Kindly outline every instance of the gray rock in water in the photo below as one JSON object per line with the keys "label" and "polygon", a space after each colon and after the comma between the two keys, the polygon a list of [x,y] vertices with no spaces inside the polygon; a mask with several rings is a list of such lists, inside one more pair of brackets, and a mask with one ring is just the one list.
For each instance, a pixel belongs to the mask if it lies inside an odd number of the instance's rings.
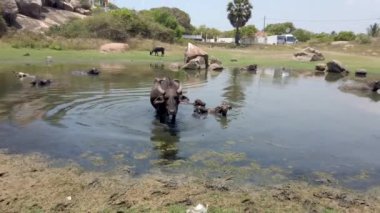
{"label": "gray rock in water", "polygon": [[222,65],[221,67],[221,65],[216,63],[212,63],[209,67],[209,70],[220,71],[224,69]]}
{"label": "gray rock in water", "polygon": [[204,51],[200,48],[190,43],[188,43],[188,46],[185,51],[185,57],[184,59],[185,63],[188,63],[195,59],[195,60],[199,61],[199,63],[202,67],[203,65],[207,68],[208,68],[209,62],[208,57],[208,53]]}
{"label": "gray rock in water", "polygon": [[201,65],[196,61],[191,61],[189,62],[183,66],[182,67],[181,69],[190,70],[196,70],[201,69]]}
{"label": "gray rock in water", "polygon": [[337,73],[348,72],[348,71],[342,64],[342,63],[336,60],[334,60],[327,63],[327,72],[333,73]]}
{"label": "gray rock in water", "polygon": [[355,76],[360,77],[366,77],[367,75],[367,71],[364,69],[360,69],[355,72]]}
{"label": "gray rock in water", "polygon": [[317,71],[324,72],[326,70],[327,66],[326,64],[318,64],[317,66],[316,64],[315,70]]}

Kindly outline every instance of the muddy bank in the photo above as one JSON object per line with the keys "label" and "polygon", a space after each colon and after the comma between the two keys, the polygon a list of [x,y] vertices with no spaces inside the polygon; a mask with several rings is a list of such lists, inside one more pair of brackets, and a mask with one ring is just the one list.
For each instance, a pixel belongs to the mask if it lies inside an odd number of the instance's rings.
{"label": "muddy bank", "polygon": [[261,212],[265,211],[276,212],[282,212],[286,211],[297,212],[380,212],[379,194],[373,193],[359,193],[323,186],[312,186],[301,182],[265,187],[235,184],[233,179],[227,177],[212,180],[178,175],[172,176],[164,175],[158,172],[140,177],[131,177],[129,168],[120,168],[112,172],[102,173],[85,171],[75,165],[68,165],[62,168],[54,168],[48,165],[49,159],[36,154],[25,156],[0,153],[0,212],[7,212],[122,212],[182,212],[191,206],[200,203],[209,204],[209,212]]}

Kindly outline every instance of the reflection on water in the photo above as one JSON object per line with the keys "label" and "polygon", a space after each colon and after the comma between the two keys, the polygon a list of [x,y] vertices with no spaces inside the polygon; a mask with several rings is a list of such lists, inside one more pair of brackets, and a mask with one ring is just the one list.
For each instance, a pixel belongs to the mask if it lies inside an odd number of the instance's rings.
{"label": "reflection on water", "polygon": [[152,125],[153,126],[151,136],[151,141],[153,145],[154,150],[158,152],[160,160],[161,159],[170,161],[179,159],[177,155],[178,155],[179,150],[178,149],[177,143],[180,142],[180,133],[176,128],[175,126],[168,126],[164,124],[159,123],[158,121],[154,121]]}
{"label": "reflection on water", "polygon": [[[0,148],[6,148],[13,152],[40,152],[61,160],[73,160],[90,169],[108,169],[123,163],[132,167],[136,173],[144,173],[150,169],[170,166],[172,170],[187,168],[204,168],[212,170],[221,166],[246,175],[251,180],[257,180],[258,168],[264,169],[275,167],[286,169],[289,177],[296,178],[310,177],[316,172],[322,171],[347,181],[348,185],[359,187],[368,186],[380,180],[380,155],[378,155],[380,134],[378,130],[380,109],[379,105],[380,95],[375,93],[351,92],[353,95],[342,92],[337,88],[349,77],[335,74],[317,75],[312,72],[294,72],[284,69],[262,69],[255,73],[234,69],[219,72],[193,71],[169,72],[164,65],[137,65],[103,64],[101,76],[76,75],[74,71],[87,70],[91,65],[68,65],[32,66],[18,65],[0,73]],[[149,102],[149,93],[154,78],[164,76],[180,79],[184,84],[186,96],[193,100],[198,98],[204,100],[208,107],[214,107],[225,101],[233,106],[227,117],[208,115],[202,119],[194,118],[192,105],[180,105],[175,125],[164,125],[157,121],[154,110]],[[49,88],[32,88],[28,82],[21,82],[12,75],[11,70],[23,71],[35,75],[52,78],[53,83]],[[363,172],[370,174],[367,179],[359,181],[347,178]],[[206,157],[200,157],[205,153],[211,153],[219,158],[214,162]],[[222,161],[223,165],[215,164]]]}

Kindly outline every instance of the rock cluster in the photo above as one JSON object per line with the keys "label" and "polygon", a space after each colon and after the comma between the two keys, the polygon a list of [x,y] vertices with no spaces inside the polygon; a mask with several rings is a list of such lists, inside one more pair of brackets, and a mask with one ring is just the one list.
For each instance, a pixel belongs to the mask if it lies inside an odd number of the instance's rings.
{"label": "rock cluster", "polygon": [[313,48],[309,47],[308,47],[303,50],[294,54],[294,58],[297,60],[302,61],[321,61],[325,60],[325,58],[323,54],[319,51]]}
{"label": "rock cluster", "polygon": [[45,8],[50,8],[64,10],[72,12],[76,12],[85,15],[91,15],[91,0],[1,0],[0,2],[1,14],[9,26],[17,26],[17,18],[20,14],[34,19],[41,19],[45,18],[43,12]]}

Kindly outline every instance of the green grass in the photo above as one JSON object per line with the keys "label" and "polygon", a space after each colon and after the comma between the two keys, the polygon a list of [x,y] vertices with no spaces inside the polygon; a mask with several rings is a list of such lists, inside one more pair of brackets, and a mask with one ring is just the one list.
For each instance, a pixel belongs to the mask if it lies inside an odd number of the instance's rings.
{"label": "green grass", "polygon": [[[183,55],[185,47],[173,46],[169,46],[167,53],[165,57],[160,57],[150,56],[147,50],[133,50],[123,53],[103,54],[96,50],[62,50],[40,49],[20,49],[12,48],[9,44],[0,43],[0,66],[19,64],[37,64],[44,63],[47,56],[52,56],[56,64],[98,64],[103,62],[114,63],[160,63],[183,62]],[[220,59],[226,67],[240,67],[252,64],[257,64],[261,67],[282,67],[301,70],[314,70],[315,65],[322,62],[301,62],[293,60],[292,55],[296,50],[292,47],[275,47],[255,48],[235,49],[202,47],[211,56]],[[354,71],[360,68],[364,68],[371,73],[380,73],[380,58],[377,56],[365,56],[345,53],[325,51],[326,60],[322,63],[335,59],[341,61],[349,70]],[[31,56],[22,56],[28,52]],[[237,62],[231,62],[231,59],[237,59]]]}

